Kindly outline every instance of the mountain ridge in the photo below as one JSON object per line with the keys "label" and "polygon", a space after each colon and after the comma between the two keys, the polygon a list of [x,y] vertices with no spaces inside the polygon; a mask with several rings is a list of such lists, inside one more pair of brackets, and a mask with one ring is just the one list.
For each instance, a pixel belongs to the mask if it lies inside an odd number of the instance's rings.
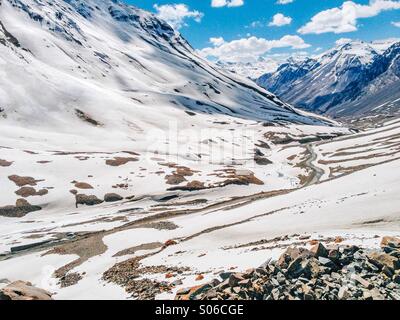
{"label": "mountain ridge", "polygon": [[262,87],[275,93],[280,97],[301,108],[310,111],[337,117],[355,116],[367,113],[373,114],[374,109],[377,105],[386,104],[390,105],[398,99],[397,90],[388,90],[387,86],[400,87],[400,78],[396,70],[400,54],[398,49],[400,42],[393,42],[385,49],[382,43],[379,48],[371,44],[358,41],[351,41],[337,46],[327,52],[316,57],[307,58],[300,63],[289,61],[281,65],[276,72],[265,74],[257,79],[257,83]]}
{"label": "mountain ridge", "polygon": [[[83,131],[108,127],[124,135],[131,130],[129,123],[135,123],[138,128],[158,127],[154,119],[166,123],[183,115],[191,120],[185,111],[206,115],[226,115],[232,117],[259,121],[333,125],[332,121],[296,109],[248,80],[225,72],[200,58],[186,40],[168,24],[150,13],[115,0],[98,1],[58,0],[50,2],[42,0],[3,0],[0,6],[0,19],[3,31],[1,54],[2,59],[7,66],[0,81],[0,105],[4,122],[41,130],[45,128],[59,132],[76,133],[76,127]],[[89,124],[99,124],[88,128],[81,120],[91,118]]]}

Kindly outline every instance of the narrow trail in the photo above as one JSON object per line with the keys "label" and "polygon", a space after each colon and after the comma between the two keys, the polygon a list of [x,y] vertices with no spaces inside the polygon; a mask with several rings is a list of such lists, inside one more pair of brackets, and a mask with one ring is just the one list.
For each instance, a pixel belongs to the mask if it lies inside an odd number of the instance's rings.
{"label": "narrow trail", "polygon": [[305,187],[306,187],[319,183],[319,182],[321,178],[324,174],[324,170],[319,167],[318,167],[313,163],[317,160],[318,156],[315,152],[312,144],[307,144],[306,147],[307,150],[310,155],[310,156],[306,161],[306,166],[312,170],[311,180],[310,178],[304,186]]}

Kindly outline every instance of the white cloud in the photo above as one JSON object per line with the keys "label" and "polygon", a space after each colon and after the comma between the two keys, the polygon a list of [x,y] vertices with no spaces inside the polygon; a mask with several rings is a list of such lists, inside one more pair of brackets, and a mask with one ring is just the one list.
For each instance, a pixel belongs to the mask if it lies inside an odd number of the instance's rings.
{"label": "white cloud", "polygon": [[238,7],[244,5],[244,0],[212,0],[211,5],[213,7],[223,7],[227,6],[228,7]]}
{"label": "white cloud", "polygon": [[400,29],[400,21],[398,22],[391,22],[392,25],[396,27],[399,27]]}
{"label": "white cloud", "polygon": [[201,22],[202,17],[203,18],[204,14],[196,10],[192,11],[189,9],[187,5],[183,4],[159,5],[155,4],[153,7],[157,12],[157,16],[162,19],[166,21],[173,27],[176,29],[178,29],[185,25],[185,19],[193,19],[197,22]]}
{"label": "white cloud", "polygon": [[284,15],[280,13],[278,13],[274,15],[272,20],[269,24],[269,26],[282,26],[290,24],[292,22],[292,18]]}
{"label": "white cloud", "polygon": [[352,39],[348,38],[341,38],[335,41],[336,46],[337,45],[342,45],[348,43],[352,41]]}
{"label": "white cloud", "polygon": [[278,4],[282,5],[289,4],[294,2],[294,0],[278,0],[277,3]]}
{"label": "white cloud", "polygon": [[262,38],[252,37],[235,40],[229,42],[225,42],[216,46],[205,48],[198,51],[202,56],[216,59],[224,61],[242,62],[253,61],[268,52],[274,48],[283,48],[302,49],[310,47],[310,45],[304,42],[302,38],[296,35],[286,35],[277,40],[269,40]]}
{"label": "white cloud", "polygon": [[213,37],[209,39],[209,42],[215,46],[216,47],[220,46],[225,43],[225,40],[221,37]]}
{"label": "white cloud", "polygon": [[341,7],[337,7],[319,12],[319,13],[312,17],[309,22],[298,30],[299,33],[304,34],[318,34],[332,32],[337,34],[342,33],[356,31],[357,29],[357,19],[373,17],[384,11],[391,10],[400,9],[400,2],[392,0],[370,0],[369,4],[365,5],[358,4],[351,1],[345,1]]}

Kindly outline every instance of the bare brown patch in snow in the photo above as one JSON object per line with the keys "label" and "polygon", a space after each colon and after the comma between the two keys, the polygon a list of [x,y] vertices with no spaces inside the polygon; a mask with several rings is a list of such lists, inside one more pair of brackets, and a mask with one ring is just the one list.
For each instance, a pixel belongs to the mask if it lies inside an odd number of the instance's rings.
{"label": "bare brown patch in snow", "polygon": [[195,191],[207,189],[208,187],[205,186],[205,183],[195,180],[190,182],[189,182],[185,185],[187,186],[181,186],[173,187],[166,190],[170,191]]}
{"label": "bare brown patch in snow", "polygon": [[127,164],[129,162],[135,162],[139,160],[138,158],[128,157],[114,157],[114,159],[110,159],[106,160],[106,164],[110,166],[119,166]]}
{"label": "bare brown patch in snow", "polygon": [[22,187],[26,185],[35,186],[36,186],[38,182],[41,182],[45,180],[38,180],[34,178],[26,176],[25,176],[12,175],[8,177],[8,179],[14,182],[17,186]]}
{"label": "bare brown patch in snow", "polygon": [[85,182],[73,182],[75,187],[79,189],[93,189],[93,187],[89,184]]}
{"label": "bare brown patch in snow", "polygon": [[40,206],[31,205],[27,200],[23,199],[18,199],[15,205],[11,205],[2,207],[0,207],[0,216],[16,218],[20,218],[23,217],[29,213],[32,212],[41,210]]}
{"label": "bare brown patch in snow", "polygon": [[151,222],[140,226],[137,228],[147,228],[161,230],[174,230],[178,228],[178,226],[172,222],[168,221],[159,221],[157,222]]}
{"label": "bare brown patch in snow", "polygon": [[185,177],[184,176],[173,173],[169,175],[167,175],[165,176],[166,184],[173,185],[177,185],[185,181],[187,181]]}
{"label": "bare brown patch in snow", "polygon": [[92,206],[97,205],[103,203],[103,200],[101,200],[94,195],[77,194],[75,195],[76,203],[76,209],[80,203],[82,205]]}
{"label": "bare brown patch in snow", "polygon": [[[61,286],[72,285],[69,280],[71,280],[71,276],[70,272],[75,268],[85,262],[92,257],[97,256],[106,252],[107,248],[102,239],[104,235],[92,235],[85,238],[79,240],[61,245],[50,250],[43,254],[44,255],[56,254],[61,255],[77,255],[79,258],[56,270],[54,274],[56,278],[60,279]],[[75,281],[71,282],[75,285],[80,279],[74,276]]]}
{"label": "bare brown patch in snow", "polygon": [[210,176],[216,176],[220,178],[224,178],[226,180],[219,182],[217,182],[209,187],[223,187],[229,185],[247,185],[251,184],[262,185],[265,183],[257,178],[252,171],[248,170],[238,170],[230,168],[223,169],[215,170],[213,174],[210,174]]}
{"label": "bare brown patch in snow", "polygon": [[165,176],[166,182],[168,184],[173,185],[177,185],[188,180],[185,178],[187,177],[193,176],[193,174],[198,172],[199,171],[194,171],[191,169],[187,167],[183,166],[178,166],[177,164],[171,163],[167,163],[165,164],[161,164],[159,165],[163,165],[176,169],[170,174]]}
{"label": "bare brown patch in snow", "polygon": [[49,193],[47,189],[42,189],[38,191],[36,191],[36,189],[32,187],[22,187],[14,193],[25,198],[32,196],[43,196]]}
{"label": "bare brown patch in snow", "polygon": [[14,162],[10,162],[6,160],[0,159],[0,166],[3,167],[8,167],[12,165],[13,163]]}

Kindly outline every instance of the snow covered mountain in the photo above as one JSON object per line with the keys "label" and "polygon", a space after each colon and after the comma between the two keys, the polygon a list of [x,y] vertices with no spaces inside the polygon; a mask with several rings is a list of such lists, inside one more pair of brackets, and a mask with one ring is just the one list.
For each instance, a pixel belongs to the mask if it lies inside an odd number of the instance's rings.
{"label": "snow covered mountain", "polygon": [[9,124],[17,135],[17,127],[28,129],[82,135],[92,134],[96,139],[100,136],[114,132],[124,136],[153,128],[160,128],[170,120],[179,119],[193,119],[192,113],[210,115],[221,114],[240,118],[267,121],[284,121],[312,124],[319,124],[327,121],[297,110],[247,80],[219,70],[197,56],[186,40],[166,23],[149,13],[115,0],[58,0],[54,1],[38,0],[2,0],[0,7],[0,61],[1,65],[0,94],[1,119],[2,127]]}
{"label": "snow covered mountain", "polygon": [[216,65],[224,69],[228,70],[241,76],[246,77],[253,80],[257,79],[266,73],[271,73],[276,71],[279,65],[278,62],[273,59],[269,58],[259,57],[256,61],[250,62],[240,62],[218,61],[217,60]]}
{"label": "snow covered mountain", "polygon": [[256,81],[259,85],[273,92],[283,99],[301,108],[312,111],[333,116],[353,116],[378,113],[392,113],[399,105],[400,92],[399,88],[400,84],[399,61],[400,61],[399,42],[383,42],[367,43],[359,41],[351,41],[340,45],[319,56],[298,61],[289,61],[281,65],[276,72],[263,75]]}

